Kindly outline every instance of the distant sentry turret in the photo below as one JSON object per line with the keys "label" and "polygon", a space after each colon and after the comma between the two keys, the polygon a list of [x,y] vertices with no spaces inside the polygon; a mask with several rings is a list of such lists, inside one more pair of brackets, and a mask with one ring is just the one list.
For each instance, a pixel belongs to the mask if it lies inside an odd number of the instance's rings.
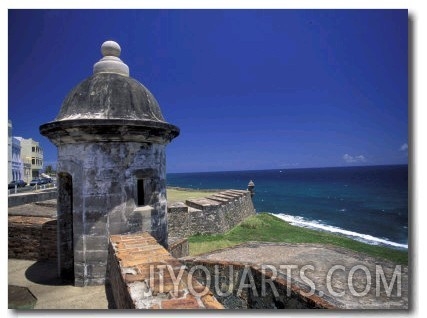
{"label": "distant sentry turret", "polygon": [[253,181],[251,179],[248,185],[248,191],[251,193],[251,197],[253,197],[255,193],[254,189],[255,185]]}

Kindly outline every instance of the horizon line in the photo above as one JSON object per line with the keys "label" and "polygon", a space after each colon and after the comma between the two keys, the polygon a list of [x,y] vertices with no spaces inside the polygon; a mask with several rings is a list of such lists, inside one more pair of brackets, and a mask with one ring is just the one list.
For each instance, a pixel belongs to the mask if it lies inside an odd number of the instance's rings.
{"label": "horizon line", "polygon": [[167,172],[167,174],[172,174],[199,173],[203,173],[226,172],[241,172],[254,171],[258,171],[287,170],[310,169],[317,169],[340,168],[351,168],[374,167],[397,166],[409,166],[409,163],[394,163],[392,164],[385,164],[363,165],[341,166],[327,166],[307,167],[303,167],[281,168],[270,168],[256,169],[234,170],[221,170],[199,171],[195,171],[173,172]]}

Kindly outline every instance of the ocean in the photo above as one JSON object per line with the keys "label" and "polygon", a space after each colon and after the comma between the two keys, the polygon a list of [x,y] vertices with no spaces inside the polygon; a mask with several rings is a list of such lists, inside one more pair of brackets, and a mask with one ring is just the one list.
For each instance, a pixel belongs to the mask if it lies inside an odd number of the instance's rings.
{"label": "ocean", "polygon": [[250,179],[255,183],[255,195],[253,199],[254,205],[257,212],[269,212],[294,225],[340,234],[365,243],[377,245],[383,245],[400,249],[408,249],[408,165],[394,165],[388,166],[339,167],[327,168],[283,169],[247,171],[210,172],[194,173],[167,173],[167,186],[200,189],[246,189]]}

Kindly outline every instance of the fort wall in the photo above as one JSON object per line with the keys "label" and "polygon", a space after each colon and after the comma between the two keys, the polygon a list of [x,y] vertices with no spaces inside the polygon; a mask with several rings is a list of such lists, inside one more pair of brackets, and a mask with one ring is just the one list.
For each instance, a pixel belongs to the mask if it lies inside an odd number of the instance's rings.
{"label": "fort wall", "polygon": [[179,237],[188,237],[197,234],[210,234],[223,233],[229,230],[238,224],[246,218],[256,213],[252,201],[250,192],[243,190],[225,190],[209,196],[205,198],[186,200],[185,203],[181,202],[175,202],[168,205],[168,232],[170,236]]}
{"label": "fort wall", "polygon": [[40,190],[39,192],[27,193],[23,193],[13,194],[8,196],[8,207],[12,207],[21,205],[26,204],[43,201],[47,200],[56,199],[58,193],[56,188],[52,189]]}
{"label": "fort wall", "polygon": [[55,218],[39,216],[32,216],[10,215],[8,219],[8,258],[32,260],[57,260],[57,222]]}
{"label": "fort wall", "polygon": [[[56,208],[56,200],[46,200],[46,201],[24,204],[30,200],[24,199],[20,205],[9,207],[8,212],[8,257],[11,258],[33,260],[57,260],[57,231]],[[18,197],[25,198],[24,194]],[[34,197],[30,193],[29,197]]]}
{"label": "fort wall", "polygon": [[[192,273],[193,277],[199,281],[202,285],[209,287],[216,299],[227,309],[340,309],[341,305],[331,298],[324,295],[310,294],[310,287],[289,279],[284,275],[274,275],[268,268],[256,265],[250,265],[237,262],[232,262],[213,260],[202,260],[191,257],[186,257],[180,259]],[[192,268],[198,268],[193,272]]]}
{"label": "fort wall", "polygon": [[114,304],[117,309],[206,309],[223,309],[224,307],[218,302],[210,291],[191,276],[180,261],[175,258],[150,235],[146,232],[126,235],[110,235],[108,266],[107,277],[110,285],[110,289],[114,299]]}

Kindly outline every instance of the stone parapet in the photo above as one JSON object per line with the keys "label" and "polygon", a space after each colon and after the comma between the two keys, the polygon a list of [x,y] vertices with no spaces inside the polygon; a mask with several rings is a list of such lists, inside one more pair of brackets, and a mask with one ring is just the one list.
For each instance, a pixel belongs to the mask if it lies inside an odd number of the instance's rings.
{"label": "stone parapet", "polygon": [[57,222],[55,218],[46,217],[13,215],[8,216],[8,258],[24,259],[31,260],[57,260],[57,255],[56,239],[57,233]]}
{"label": "stone parapet", "polygon": [[216,202],[217,201],[210,200],[206,198],[199,198],[201,199],[196,199],[186,200],[185,204],[190,207],[204,211],[207,211],[214,210],[220,206],[220,203]]}
{"label": "stone parapet", "polygon": [[253,204],[249,191],[243,190],[227,190],[216,193],[205,198],[186,200],[186,202],[176,202],[168,206],[168,229],[169,235],[179,237],[186,237],[197,234],[208,234],[223,233],[229,230],[238,224],[246,218],[256,213]]}
{"label": "stone parapet", "polygon": [[57,197],[57,189],[55,188],[56,189],[41,190],[38,192],[28,192],[16,194],[9,195],[8,198],[8,206],[11,207],[42,201],[50,200],[58,198]]}
{"label": "stone parapet", "polygon": [[331,298],[325,295],[309,294],[309,287],[294,281],[283,275],[274,275],[264,267],[257,265],[253,265],[237,262],[200,259],[196,257],[186,257],[179,259],[189,268],[198,268],[198,271],[194,271],[193,276],[203,285],[209,287],[218,301],[227,309],[343,309],[343,305]]}
{"label": "stone parapet", "polygon": [[168,243],[169,241],[168,250],[173,257],[177,258],[184,257],[189,255],[189,246],[188,239],[184,238],[168,237]]}
{"label": "stone parapet", "polygon": [[148,233],[137,233],[126,235],[110,235],[108,277],[116,309],[223,309],[222,305],[217,301],[210,290],[201,284],[188,272],[183,264],[175,258]]}

